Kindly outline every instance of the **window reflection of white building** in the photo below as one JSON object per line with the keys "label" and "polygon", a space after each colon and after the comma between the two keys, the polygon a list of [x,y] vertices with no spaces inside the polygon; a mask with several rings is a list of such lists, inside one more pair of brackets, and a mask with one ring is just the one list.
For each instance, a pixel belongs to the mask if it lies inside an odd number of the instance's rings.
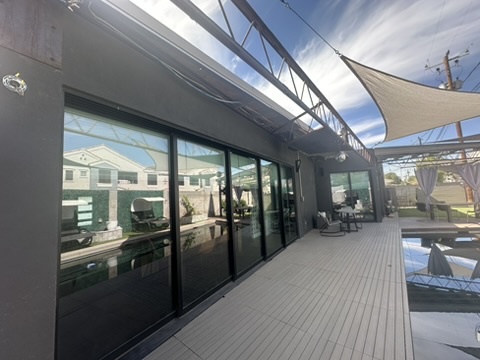
{"label": "window reflection of white building", "polygon": [[104,145],[101,145],[92,147],[64,152],[64,174],[63,183],[64,189],[90,190],[101,189],[136,190],[151,190],[164,189],[168,183],[168,176],[149,171],[146,167],[124,156]]}
{"label": "window reflection of white building", "polygon": [[[152,159],[154,166],[144,166],[134,161],[105,145],[98,145],[64,152],[63,171],[63,190],[109,190],[109,221],[117,221],[117,191],[162,191],[162,197],[166,198],[163,204],[163,214],[169,214],[168,190],[169,182],[167,157],[165,153],[155,152],[149,150],[145,151]],[[218,166],[202,161],[196,161],[196,166],[192,168],[179,169],[179,185],[181,193],[189,197],[198,212],[207,215],[210,203],[210,194],[219,192]],[[92,225],[88,222],[83,225]]]}

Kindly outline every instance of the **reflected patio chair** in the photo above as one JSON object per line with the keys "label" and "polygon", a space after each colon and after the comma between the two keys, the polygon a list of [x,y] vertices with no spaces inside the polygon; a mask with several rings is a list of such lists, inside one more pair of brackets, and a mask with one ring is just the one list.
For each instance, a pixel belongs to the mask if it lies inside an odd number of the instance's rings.
{"label": "reflected patio chair", "polygon": [[160,197],[143,197],[141,198],[136,198],[132,201],[131,206],[131,217],[132,229],[135,231],[152,231],[163,230],[168,228],[170,223],[168,219],[162,216],[158,217],[154,214],[152,202],[162,202],[165,200]]}
{"label": "reflected patio chair", "polygon": [[317,223],[321,236],[332,236],[330,237],[344,236],[346,232],[343,222],[339,220],[330,221],[326,216],[325,212],[318,212],[317,217]]}

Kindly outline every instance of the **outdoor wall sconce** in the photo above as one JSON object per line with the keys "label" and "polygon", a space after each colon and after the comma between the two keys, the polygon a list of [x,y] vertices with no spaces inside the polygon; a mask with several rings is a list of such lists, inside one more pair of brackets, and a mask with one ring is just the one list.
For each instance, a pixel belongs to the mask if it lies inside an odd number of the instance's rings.
{"label": "outdoor wall sconce", "polygon": [[3,78],[3,85],[9,90],[17,93],[22,96],[23,96],[25,92],[27,89],[27,85],[25,81],[19,77],[20,73],[18,73],[14,75],[5,75]]}
{"label": "outdoor wall sconce", "polygon": [[345,161],[348,157],[348,156],[344,151],[340,151],[335,157],[335,159],[336,161],[341,163]]}
{"label": "outdoor wall sconce", "polygon": [[301,165],[301,159],[297,159],[295,162],[295,166],[296,172],[299,172]]}

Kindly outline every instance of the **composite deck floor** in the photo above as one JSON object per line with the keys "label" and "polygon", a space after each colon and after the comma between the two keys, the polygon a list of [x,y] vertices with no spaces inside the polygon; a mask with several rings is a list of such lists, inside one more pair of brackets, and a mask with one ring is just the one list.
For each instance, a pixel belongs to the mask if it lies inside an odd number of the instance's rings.
{"label": "composite deck floor", "polygon": [[401,236],[398,220],[390,217],[381,223],[366,223],[359,232],[348,233],[342,237],[320,237],[318,230],[314,230],[288,247],[187,325],[145,358],[149,360],[177,359],[200,360],[269,359],[273,360],[326,359],[414,359],[404,269]]}

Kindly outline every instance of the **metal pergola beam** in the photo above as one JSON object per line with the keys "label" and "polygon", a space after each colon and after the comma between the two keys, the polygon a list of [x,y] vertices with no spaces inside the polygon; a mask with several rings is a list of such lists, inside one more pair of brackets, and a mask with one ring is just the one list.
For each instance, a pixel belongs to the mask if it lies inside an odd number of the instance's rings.
{"label": "metal pergola beam", "polygon": [[[230,23],[226,20],[230,33],[226,32],[205,14],[189,0],[170,0],[174,4],[212,35],[226,47],[238,56],[262,76],[281,91],[314,119],[325,128],[330,129],[335,136],[339,136],[335,133],[339,130],[334,128],[320,117],[310,106],[306,105],[300,97],[292,91],[273,74],[273,70],[265,48],[264,49],[269,65],[268,69],[264,66],[251,54],[242,46],[244,42],[240,45],[234,38]],[[253,25],[259,33],[263,44],[264,39],[268,42],[282,60],[282,67],[284,62],[289,66],[289,70],[294,72],[303,82],[303,87],[307,89],[309,96],[313,93],[328,109],[335,117],[336,120],[347,133],[343,141],[350,146],[369,162],[372,160],[370,154],[366,148],[332,106],[289,54],[247,2],[243,0],[232,0],[233,4],[237,7],[251,24],[249,31]],[[226,15],[222,6],[222,14]]]}
{"label": "metal pergola beam", "polygon": [[377,158],[394,157],[404,156],[411,155],[419,155],[431,153],[448,152],[452,152],[462,150],[480,150],[480,142],[472,142],[468,143],[444,144],[434,144],[422,145],[408,146],[388,147],[384,147],[376,148],[374,151]]}

